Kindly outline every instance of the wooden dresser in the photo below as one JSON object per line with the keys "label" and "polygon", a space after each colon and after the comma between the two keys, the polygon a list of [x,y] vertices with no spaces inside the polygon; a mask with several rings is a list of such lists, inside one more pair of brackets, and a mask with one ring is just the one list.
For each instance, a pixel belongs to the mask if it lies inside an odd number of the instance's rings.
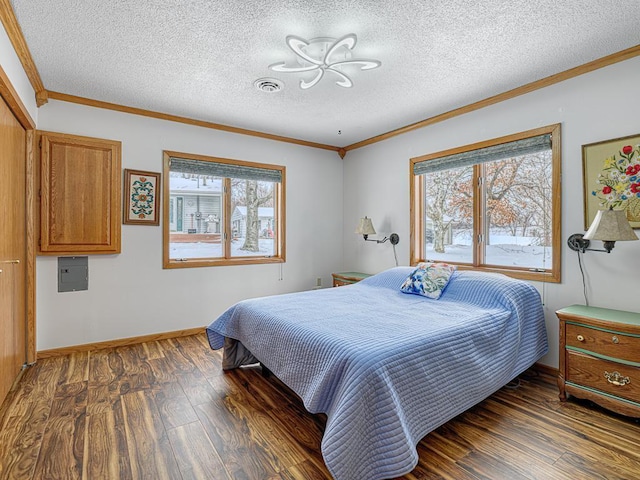
{"label": "wooden dresser", "polygon": [[347,285],[351,284],[356,283],[370,276],[370,274],[363,273],[357,272],[344,272],[340,273],[332,273],[334,287]]}
{"label": "wooden dresser", "polygon": [[592,401],[615,412],[634,417],[640,417],[640,313],[636,313],[581,305],[574,305],[556,311],[560,324],[560,357],[558,383],[561,401],[566,400],[568,394]]}

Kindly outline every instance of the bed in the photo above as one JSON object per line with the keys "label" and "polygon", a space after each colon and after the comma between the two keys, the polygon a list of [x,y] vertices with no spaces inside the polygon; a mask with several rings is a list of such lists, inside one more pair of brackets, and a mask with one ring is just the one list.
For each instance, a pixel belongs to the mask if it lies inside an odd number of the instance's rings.
{"label": "bed", "polygon": [[231,307],[206,328],[212,349],[224,348],[223,369],[230,369],[259,361],[298,395],[310,413],[326,413],[327,419],[321,447],[326,466],[336,480],[379,480],[400,476],[411,471],[419,461],[415,445],[428,433],[487,397],[534,364],[548,349],[542,304],[538,293],[530,284],[498,274],[469,271],[455,271],[438,300],[404,293],[399,290],[414,268],[396,267],[348,286],[245,300]]}

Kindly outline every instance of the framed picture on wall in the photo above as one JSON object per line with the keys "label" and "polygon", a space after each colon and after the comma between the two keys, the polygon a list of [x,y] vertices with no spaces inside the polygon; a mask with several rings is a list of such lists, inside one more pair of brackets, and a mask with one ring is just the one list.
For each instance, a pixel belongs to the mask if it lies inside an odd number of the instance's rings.
{"label": "framed picture on wall", "polygon": [[159,206],[160,190],[161,186],[160,181],[161,173],[124,169],[123,208],[123,224],[148,225],[159,225]]}
{"label": "framed picture on wall", "polygon": [[598,210],[605,210],[611,207],[616,210],[625,210],[626,216],[633,228],[640,228],[640,134],[590,144],[582,145],[584,194],[584,212],[585,230],[589,228]]}

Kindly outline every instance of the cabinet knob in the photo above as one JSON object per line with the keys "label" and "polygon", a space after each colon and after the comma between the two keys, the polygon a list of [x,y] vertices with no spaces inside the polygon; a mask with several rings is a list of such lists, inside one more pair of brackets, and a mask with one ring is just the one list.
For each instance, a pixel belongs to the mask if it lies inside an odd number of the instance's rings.
{"label": "cabinet knob", "polygon": [[618,344],[619,342],[619,341],[618,337],[614,335],[612,338],[612,342],[615,344]]}
{"label": "cabinet knob", "polygon": [[583,335],[577,335],[577,340],[581,342],[585,342],[583,341],[585,340]]}

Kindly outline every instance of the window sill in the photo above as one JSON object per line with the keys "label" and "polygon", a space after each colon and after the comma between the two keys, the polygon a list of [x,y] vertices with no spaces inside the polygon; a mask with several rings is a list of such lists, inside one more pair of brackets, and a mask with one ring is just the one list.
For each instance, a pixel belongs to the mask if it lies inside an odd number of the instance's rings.
{"label": "window sill", "polygon": [[191,259],[179,260],[173,259],[163,261],[163,269],[170,269],[185,268],[206,267],[226,266],[237,265],[252,265],[263,264],[284,263],[285,259],[281,257],[247,257],[245,258],[221,259]]}
{"label": "window sill", "polygon": [[[514,269],[497,266],[474,266],[466,264],[457,264],[454,262],[445,262],[457,266],[459,270],[469,270],[499,273],[514,278],[531,281],[538,281],[548,283],[560,283],[561,281],[559,272],[555,276],[552,270],[537,271],[527,268]],[[421,260],[425,262],[430,260]]]}
{"label": "window sill", "polygon": [[499,267],[492,267],[488,266],[482,267],[476,267],[463,265],[459,265],[459,269],[465,269],[498,273],[501,273],[510,277],[524,280],[545,282],[546,283],[560,283],[560,279],[559,272],[556,276],[551,270],[537,271],[527,268],[518,269]]}

